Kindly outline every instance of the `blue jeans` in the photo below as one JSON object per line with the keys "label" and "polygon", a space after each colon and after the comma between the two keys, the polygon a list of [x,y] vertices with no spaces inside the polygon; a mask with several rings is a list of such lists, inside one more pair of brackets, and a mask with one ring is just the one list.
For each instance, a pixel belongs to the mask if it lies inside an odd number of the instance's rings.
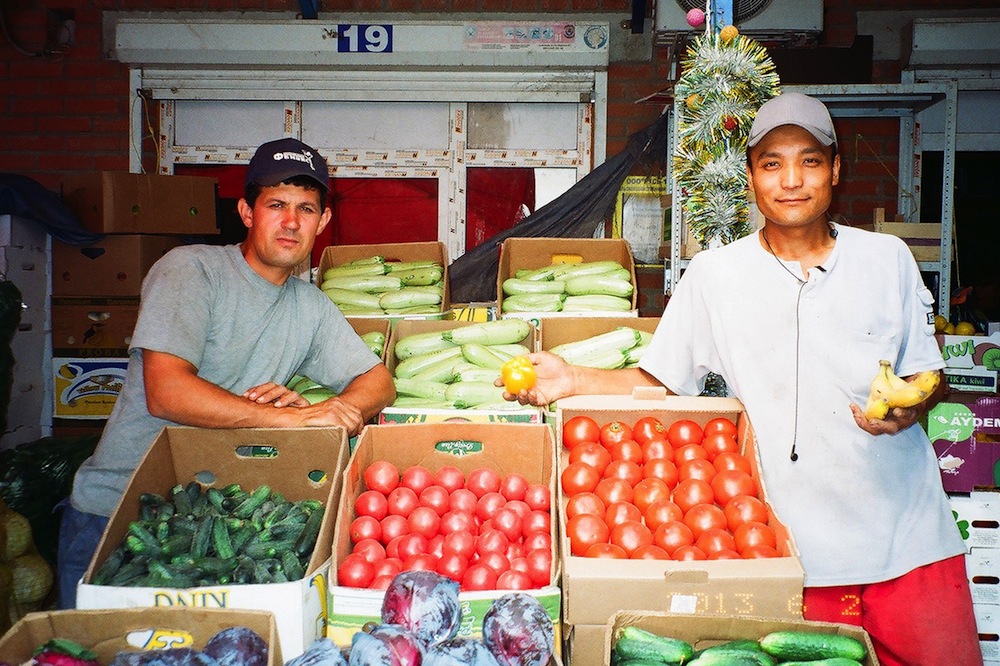
{"label": "blue jeans", "polygon": [[76,607],[76,590],[77,584],[88,568],[110,518],[81,512],[72,507],[68,499],[59,504],[64,509],[60,525],[59,542],[57,559],[58,579],[58,609],[71,609]]}

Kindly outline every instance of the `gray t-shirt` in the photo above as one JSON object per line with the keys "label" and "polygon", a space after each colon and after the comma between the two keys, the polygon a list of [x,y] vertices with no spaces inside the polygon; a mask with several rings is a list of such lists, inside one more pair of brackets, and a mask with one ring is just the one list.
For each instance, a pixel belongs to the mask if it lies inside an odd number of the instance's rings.
{"label": "gray t-shirt", "polygon": [[155,264],[143,283],[141,308],[129,351],[130,360],[124,385],[94,455],[83,463],[76,475],[71,500],[77,510],[110,517],[135,469],[162,427],[177,424],[151,416],[147,409],[143,376],[142,349],[171,353],[198,367],[198,376],[238,396],[251,387],[270,381],[284,384],[295,374],[302,374],[338,392],[380,362],[328,298],[316,287],[294,277],[281,286],[273,285],[251,269],[238,246],[191,245],[173,249]]}

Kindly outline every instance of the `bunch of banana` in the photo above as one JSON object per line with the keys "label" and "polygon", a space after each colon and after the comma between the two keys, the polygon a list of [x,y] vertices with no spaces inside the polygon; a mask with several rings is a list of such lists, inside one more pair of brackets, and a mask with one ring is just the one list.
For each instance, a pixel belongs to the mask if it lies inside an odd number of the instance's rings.
{"label": "bunch of banana", "polygon": [[940,373],[935,370],[918,373],[911,381],[907,381],[894,374],[891,363],[886,360],[879,360],[880,369],[870,384],[870,393],[864,412],[867,419],[884,419],[893,407],[907,408],[915,406],[922,402],[934,392],[940,382]]}

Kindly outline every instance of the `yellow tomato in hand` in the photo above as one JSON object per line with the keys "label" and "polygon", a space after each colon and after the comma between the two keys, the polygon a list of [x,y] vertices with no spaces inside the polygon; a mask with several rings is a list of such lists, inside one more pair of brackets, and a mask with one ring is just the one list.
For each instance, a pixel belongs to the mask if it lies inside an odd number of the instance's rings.
{"label": "yellow tomato in hand", "polygon": [[511,394],[516,395],[522,390],[529,390],[535,385],[537,378],[535,370],[529,359],[524,356],[517,356],[506,362],[501,368],[501,377],[506,391]]}

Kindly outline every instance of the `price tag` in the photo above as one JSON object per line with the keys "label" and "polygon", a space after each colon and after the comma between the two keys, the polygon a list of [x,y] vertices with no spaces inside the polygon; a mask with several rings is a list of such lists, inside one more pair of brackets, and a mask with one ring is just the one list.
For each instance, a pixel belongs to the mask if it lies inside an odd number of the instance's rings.
{"label": "price tag", "polygon": [[392,38],[393,34],[392,25],[364,24],[339,24],[337,28],[337,52],[356,53],[391,53],[393,49]]}

